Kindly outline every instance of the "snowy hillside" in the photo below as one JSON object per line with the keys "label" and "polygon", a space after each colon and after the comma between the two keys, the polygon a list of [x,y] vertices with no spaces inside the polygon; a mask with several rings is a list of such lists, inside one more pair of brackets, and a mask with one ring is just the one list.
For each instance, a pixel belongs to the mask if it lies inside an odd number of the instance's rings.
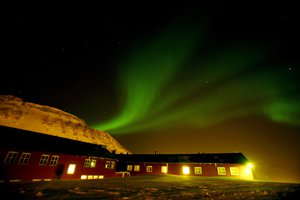
{"label": "snowy hillside", "polygon": [[87,124],[81,119],[73,115],[53,107],[45,106],[23,101],[23,99],[14,96],[8,95],[0,95],[0,125],[22,129],[65,138],[101,145],[105,145],[110,152],[114,150],[118,153],[131,153],[117,142],[110,134],[106,132],[93,129],[87,126]]}

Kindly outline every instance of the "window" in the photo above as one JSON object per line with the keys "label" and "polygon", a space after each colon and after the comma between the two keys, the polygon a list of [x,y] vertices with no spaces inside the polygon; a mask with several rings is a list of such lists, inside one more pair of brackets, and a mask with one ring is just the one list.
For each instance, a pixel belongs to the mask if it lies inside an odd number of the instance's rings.
{"label": "window", "polygon": [[194,174],[202,174],[202,167],[194,167]]}
{"label": "window", "polygon": [[230,174],[233,175],[240,175],[239,172],[239,171],[238,167],[230,167]]}
{"label": "window", "polygon": [[96,167],[97,159],[95,158],[88,158],[84,160],[84,165],[82,166],[87,167],[92,167],[92,168]]}
{"label": "window", "polygon": [[95,168],[96,166],[96,164],[97,160],[95,159],[87,158],[89,159],[85,159],[84,166],[84,167],[88,167]]}
{"label": "window", "polygon": [[76,166],[75,164],[69,164],[68,171],[67,169],[67,174],[74,174]]}
{"label": "window", "polygon": [[161,166],[161,172],[163,173],[167,173],[168,171],[168,167],[166,166]]}
{"label": "window", "polygon": [[140,171],[140,165],[134,165],[134,171]]}
{"label": "window", "polygon": [[87,179],[87,175],[81,175],[81,179]]}
{"label": "window", "polygon": [[12,164],[16,163],[16,159],[17,159],[18,152],[9,151],[6,156],[5,160],[4,161],[5,164]]}
{"label": "window", "polygon": [[54,156],[54,155],[51,157],[50,164],[48,165],[52,166],[56,166],[58,162],[59,158],[59,156]]}
{"label": "window", "polygon": [[182,173],[186,175],[190,174],[190,167],[186,166],[183,166],[182,169]]}
{"label": "window", "polygon": [[217,167],[218,175],[226,175],[226,172],[225,167]]}
{"label": "window", "polygon": [[97,160],[95,159],[91,159],[90,163],[90,167],[93,168],[97,167],[96,166],[96,164]]}
{"label": "window", "polygon": [[43,154],[42,153],[40,160],[39,165],[47,165],[49,159],[49,155]]}
{"label": "window", "polygon": [[90,165],[90,159],[85,159],[84,166],[85,167],[89,167]]}
{"label": "window", "polygon": [[114,169],[115,163],[115,161],[106,161],[105,168],[112,169]]}
{"label": "window", "polygon": [[152,166],[146,166],[146,172],[152,172]]}
{"label": "window", "polygon": [[32,153],[22,153],[18,163],[21,164],[28,164],[31,154]]}
{"label": "window", "polygon": [[132,167],[134,166],[130,165],[127,165],[127,171],[132,171]]}

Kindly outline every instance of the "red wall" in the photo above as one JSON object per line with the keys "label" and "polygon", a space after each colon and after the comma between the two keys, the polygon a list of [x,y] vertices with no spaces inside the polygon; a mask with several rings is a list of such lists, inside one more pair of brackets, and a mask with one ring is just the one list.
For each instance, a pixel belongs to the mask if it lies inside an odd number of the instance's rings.
{"label": "red wall", "polygon": [[[1,171],[0,180],[23,180],[42,179],[40,180],[49,179],[57,179],[57,171],[59,167],[63,166],[63,172],[59,178],[64,179],[80,179],[82,175],[92,175],[108,177],[122,177],[121,173],[116,175],[115,170],[117,164],[118,164],[116,159],[103,158],[99,157],[91,157],[97,160],[96,167],[93,168],[89,167],[84,167],[84,160],[90,157],[84,156],[68,155],[43,152],[35,152],[25,151],[28,153],[32,153],[28,164],[4,164],[4,160],[9,150],[10,151],[15,151],[19,152],[19,156],[23,153],[21,151],[10,149],[2,149],[0,152],[1,161],[0,166]],[[231,176],[229,167],[238,167],[242,177],[244,176],[243,171],[245,171],[245,166],[237,164],[208,163],[161,163],[139,162],[135,163],[126,163],[132,165],[132,171],[129,171],[131,176],[146,174],[162,174],[161,169],[162,166],[168,166],[168,170],[167,174],[183,175],[182,168],[184,166],[190,166],[190,176],[204,176],[233,177],[240,177],[238,176]],[[53,155],[59,156],[58,164],[55,166],[44,165],[39,165],[40,159],[42,154],[47,154],[51,157]],[[67,174],[69,164],[76,164],[75,174]],[[105,168],[106,161],[116,161],[113,169]],[[226,171],[226,175],[218,175],[217,167],[225,167]],[[202,174],[194,174],[194,167],[202,167]],[[140,165],[140,171],[134,171],[134,165]],[[146,172],[147,166],[152,166],[152,172]],[[48,162],[50,162],[50,157]]]}
{"label": "red wall", "polygon": [[[161,170],[161,166],[168,166],[168,170],[167,174],[182,175],[183,175],[182,168],[184,166],[189,166],[190,168],[190,174],[188,175],[199,176],[208,176],[229,177],[233,177],[230,173],[230,167],[238,167],[241,172],[242,172],[243,168],[243,166],[238,164],[232,164],[212,163],[148,163],[139,162],[135,163],[128,163],[128,165],[132,165],[133,167],[132,171],[129,171],[131,175],[132,176],[136,175],[149,174],[162,174]],[[225,167],[226,171],[226,175],[218,175],[217,168],[218,167]],[[194,171],[194,167],[202,167],[202,174],[195,174]],[[140,165],[140,171],[134,171],[134,165]],[[152,172],[146,172],[146,167],[148,166],[152,166]],[[234,176],[235,177],[240,177],[238,176]]]}
{"label": "red wall", "polygon": [[[63,172],[60,178],[63,179],[80,179],[81,175],[103,175],[105,179],[105,177],[115,177],[115,167],[117,163],[117,160],[97,157],[96,159],[97,161],[95,168],[88,167],[84,167],[84,160],[89,157],[83,156],[78,156],[72,155],[56,154],[44,152],[38,152],[26,151],[26,153],[32,153],[28,164],[17,164],[19,163],[11,164],[4,164],[4,160],[9,150],[19,152],[18,156],[19,156],[22,154],[22,151],[14,150],[13,149],[5,150],[2,149],[0,153],[1,164],[0,165],[1,172],[0,176],[0,180],[6,180],[4,181],[13,180],[21,180],[44,179],[57,179],[56,171],[59,167],[63,166]],[[42,154],[47,154],[51,156],[55,155],[59,156],[58,164],[55,166],[49,166],[50,158],[47,165],[39,165],[40,159]],[[115,161],[115,165],[113,169],[105,169],[105,164],[106,160]],[[69,164],[76,164],[75,173],[73,174],[67,174]],[[17,159],[18,162],[19,157]]]}

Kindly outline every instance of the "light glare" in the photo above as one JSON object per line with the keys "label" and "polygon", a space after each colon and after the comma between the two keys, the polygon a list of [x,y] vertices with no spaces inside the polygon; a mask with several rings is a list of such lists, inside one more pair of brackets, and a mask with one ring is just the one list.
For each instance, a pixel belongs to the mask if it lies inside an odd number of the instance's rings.
{"label": "light glare", "polygon": [[253,168],[253,164],[252,163],[248,163],[247,166],[248,168],[252,169]]}

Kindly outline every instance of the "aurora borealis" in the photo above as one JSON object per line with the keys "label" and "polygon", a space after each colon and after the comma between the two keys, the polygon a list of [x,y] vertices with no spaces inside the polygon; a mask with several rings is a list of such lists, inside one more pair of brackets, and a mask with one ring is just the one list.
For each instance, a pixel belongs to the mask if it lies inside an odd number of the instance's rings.
{"label": "aurora borealis", "polygon": [[280,180],[296,180],[300,183],[300,151],[298,143],[300,139],[300,75],[298,50],[300,46],[298,24],[299,14],[296,3],[285,2],[269,3],[242,2],[234,3],[213,1],[209,3],[184,1],[167,4],[143,3],[131,5],[126,2],[121,3],[107,2],[96,6],[74,5],[74,9],[59,6],[47,11],[43,9],[26,10],[21,6],[14,5],[12,10],[5,18],[3,42],[3,65],[5,75],[0,80],[1,94],[10,94],[22,98],[26,101],[58,108],[81,118],[92,128],[106,131],[118,140],[123,146],[136,153],[151,153],[155,151],[166,153],[227,152],[240,151],[254,163],[258,178]]}
{"label": "aurora borealis", "polygon": [[113,134],[127,134],[178,127],[205,127],[233,118],[257,114],[262,115],[276,122],[296,125],[300,125],[298,118],[300,113],[299,96],[295,94],[298,89],[297,78],[294,67],[286,65],[281,65],[271,61],[270,49],[257,44],[237,44],[233,41],[220,49],[207,50],[208,44],[202,44],[207,48],[201,48],[202,43],[206,40],[200,24],[191,24],[190,20],[181,20],[190,23],[187,25],[178,23],[150,41],[142,42],[121,60],[118,67],[118,74],[120,112],[110,120],[94,125],[95,129],[105,130]]}

